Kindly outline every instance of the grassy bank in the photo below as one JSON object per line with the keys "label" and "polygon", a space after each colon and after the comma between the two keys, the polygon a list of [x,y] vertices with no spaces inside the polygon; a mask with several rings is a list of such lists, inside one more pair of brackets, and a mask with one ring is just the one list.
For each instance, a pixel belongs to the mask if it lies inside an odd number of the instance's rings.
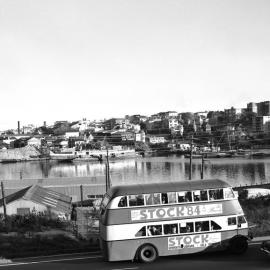
{"label": "grassy bank", "polygon": [[98,248],[98,244],[96,240],[94,241],[84,239],[77,235],[76,231],[76,227],[72,221],[64,220],[43,214],[35,214],[31,213],[31,214],[24,216],[15,215],[9,216],[5,221],[2,215],[0,215],[0,257],[9,258],[56,254],[72,252],[76,252],[96,250]]}
{"label": "grassy bank", "polygon": [[45,235],[42,236],[38,235],[27,237],[24,235],[0,234],[0,257],[7,258],[26,257],[31,256],[48,255],[75,252],[89,251],[96,250],[98,247],[97,243],[93,243],[89,241],[81,239],[78,239],[69,235],[61,234],[51,236]]}
{"label": "grassy bank", "polygon": [[270,196],[261,196],[253,198],[246,198],[246,195],[247,194],[243,193],[239,195],[239,200],[248,221],[250,225],[254,225],[254,227],[252,226],[251,230],[253,233],[254,237],[270,235]]}

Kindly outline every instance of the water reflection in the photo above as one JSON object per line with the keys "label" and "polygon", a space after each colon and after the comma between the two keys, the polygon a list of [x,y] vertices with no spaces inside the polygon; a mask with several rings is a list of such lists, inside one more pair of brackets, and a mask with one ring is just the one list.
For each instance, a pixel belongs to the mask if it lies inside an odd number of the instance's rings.
{"label": "water reflection", "polygon": [[[169,157],[159,157],[130,159],[111,162],[110,165],[111,176],[113,184],[127,184],[163,181],[181,181],[189,179],[189,160],[179,156],[171,156]],[[88,177],[101,176],[105,176],[105,163],[60,163],[53,161],[44,161],[42,162],[26,162],[7,164],[0,164],[0,180],[19,179],[27,179],[31,178],[36,179],[45,178],[90,176]],[[204,168],[204,178],[217,178],[225,180],[234,186],[261,183],[270,183],[270,159],[264,159],[253,160],[245,159],[212,159],[205,161]],[[194,160],[192,166],[192,179],[200,179],[201,164],[201,160]]]}

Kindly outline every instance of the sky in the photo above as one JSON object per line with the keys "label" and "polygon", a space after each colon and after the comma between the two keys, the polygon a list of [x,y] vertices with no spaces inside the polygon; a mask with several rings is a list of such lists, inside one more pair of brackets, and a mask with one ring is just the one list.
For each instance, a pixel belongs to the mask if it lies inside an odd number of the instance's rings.
{"label": "sky", "polygon": [[194,112],[209,110],[223,110],[230,107],[245,108],[248,102],[258,102],[270,99],[270,0],[94,0],[0,0],[0,130],[17,127],[17,121],[21,121],[21,126],[32,123],[38,126],[60,120],[74,121],[84,118],[94,120],[135,114],[150,115],[161,111]]}

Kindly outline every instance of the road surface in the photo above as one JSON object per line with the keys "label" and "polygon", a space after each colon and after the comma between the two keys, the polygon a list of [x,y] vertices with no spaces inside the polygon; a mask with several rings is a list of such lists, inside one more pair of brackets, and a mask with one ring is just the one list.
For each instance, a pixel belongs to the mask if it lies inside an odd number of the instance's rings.
{"label": "road surface", "polygon": [[177,270],[181,269],[186,270],[220,270],[225,269],[229,270],[270,269],[270,257],[265,256],[259,249],[261,245],[257,244],[252,244],[244,255],[234,255],[224,252],[220,252],[179,256],[162,257],[153,263],[151,264],[143,264],[136,262],[104,262],[99,252],[56,256],[40,257],[36,257],[14,260],[9,264],[4,264],[0,265],[0,269],[28,270],[96,270],[145,270],[149,269],[162,270]]}

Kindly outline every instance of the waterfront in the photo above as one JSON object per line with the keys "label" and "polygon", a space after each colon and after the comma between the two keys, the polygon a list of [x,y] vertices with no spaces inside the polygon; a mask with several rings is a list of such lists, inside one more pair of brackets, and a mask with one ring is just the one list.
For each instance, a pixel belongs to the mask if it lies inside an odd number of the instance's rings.
{"label": "waterfront", "polygon": [[[133,158],[115,161],[110,163],[111,180],[113,185],[120,184],[127,184],[142,183],[164,181],[178,181],[187,180],[189,176],[189,160],[181,156],[172,155],[174,156],[160,157]],[[0,180],[17,180],[22,181],[26,179],[57,178],[68,177],[89,177],[89,183],[91,183],[91,177],[100,177],[104,176],[105,183],[105,163],[92,162],[70,163],[61,163],[54,161],[33,161],[31,162],[25,162],[6,164],[0,164]],[[270,183],[270,159],[252,159],[242,158],[232,159],[221,158],[219,159],[210,159],[205,161],[204,170],[204,179],[215,178],[219,178],[225,180],[233,186],[259,184],[266,183]],[[200,179],[201,159],[194,159],[192,167],[192,179]]]}

